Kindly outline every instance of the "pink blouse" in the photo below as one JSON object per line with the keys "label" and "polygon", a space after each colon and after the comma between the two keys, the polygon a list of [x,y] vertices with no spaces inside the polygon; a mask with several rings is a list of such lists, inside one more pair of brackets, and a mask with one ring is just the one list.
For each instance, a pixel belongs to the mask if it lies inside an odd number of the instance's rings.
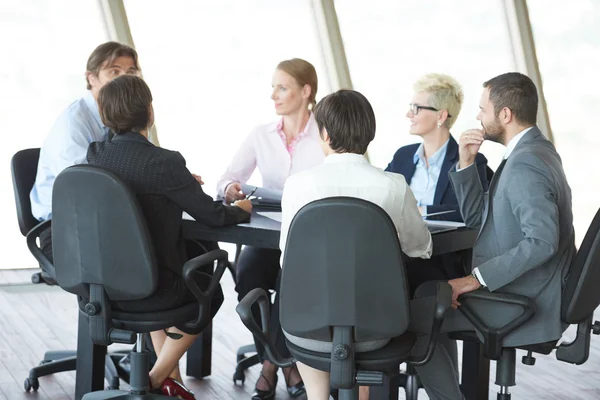
{"label": "pink blouse", "polygon": [[278,121],[256,127],[248,136],[242,144],[225,172],[217,184],[217,193],[222,196],[227,186],[233,182],[246,183],[257,166],[262,177],[262,186],[266,188],[282,190],[286,179],[294,173],[311,168],[322,163],[325,157],[321,147],[317,124],[312,113],[303,131],[298,134],[288,146],[283,127],[283,119]]}

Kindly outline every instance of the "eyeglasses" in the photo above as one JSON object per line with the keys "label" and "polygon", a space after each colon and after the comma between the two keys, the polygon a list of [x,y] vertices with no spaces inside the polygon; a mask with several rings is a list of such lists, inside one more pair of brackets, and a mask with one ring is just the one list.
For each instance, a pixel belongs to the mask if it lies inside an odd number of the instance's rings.
{"label": "eyeglasses", "polygon": [[[410,109],[411,111],[414,115],[418,115],[419,111],[422,109],[434,111],[438,112],[439,110],[433,107],[428,106],[424,106],[416,104],[411,103],[410,105]],[[448,118],[452,117],[450,116],[452,115],[448,114]]]}

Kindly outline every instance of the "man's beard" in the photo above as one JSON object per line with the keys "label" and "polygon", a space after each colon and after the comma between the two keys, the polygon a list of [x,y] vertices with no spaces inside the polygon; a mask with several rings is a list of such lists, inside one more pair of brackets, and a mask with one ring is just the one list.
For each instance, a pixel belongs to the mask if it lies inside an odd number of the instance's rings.
{"label": "man's beard", "polygon": [[496,117],[493,122],[487,125],[482,124],[481,123],[484,135],[484,140],[489,140],[500,144],[504,144],[505,133],[505,129],[501,125],[499,120]]}

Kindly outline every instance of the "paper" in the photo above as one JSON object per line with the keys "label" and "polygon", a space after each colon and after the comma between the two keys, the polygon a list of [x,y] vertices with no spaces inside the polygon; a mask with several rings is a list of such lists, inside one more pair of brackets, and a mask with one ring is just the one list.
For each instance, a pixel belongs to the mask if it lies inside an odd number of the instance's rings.
{"label": "paper", "polygon": [[426,217],[441,215],[451,213],[456,213],[456,211],[454,210],[447,210],[449,211],[444,211],[432,213],[424,214],[421,216],[424,218],[428,218]]}
{"label": "paper", "polygon": [[426,220],[427,225],[430,233],[437,233],[455,230],[461,227],[467,226],[463,222],[449,221],[438,221]]}
{"label": "paper", "polygon": [[261,198],[265,200],[281,202],[282,194],[281,190],[274,189],[270,189],[248,185],[246,184],[241,184],[241,188],[243,193],[247,196],[251,194],[255,197]]}
{"label": "paper", "polygon": [[282,213],[280,212],[257,212],[257,214],[281,223],[282,215]]}
{"label": "paper", "polygon": [[448,221],[447,221],[427,220],[429,221],[426,221],[428,225],[433,226],[437,226],[453,228],[457,228],[464,227],[466,226],[464,222]]}

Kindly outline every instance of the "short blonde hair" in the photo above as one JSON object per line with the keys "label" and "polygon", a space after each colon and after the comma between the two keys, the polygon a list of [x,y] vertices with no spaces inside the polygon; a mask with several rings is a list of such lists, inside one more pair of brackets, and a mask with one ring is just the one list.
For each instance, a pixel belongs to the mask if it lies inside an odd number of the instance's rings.
{"label": "short blonde hair", "polygon": [[444,124],[449,130],[459,115],[464,97],[463,91],[461,86],[455,79],[448,75],[435,73],[429,73],[419,78],[415,83],[413,87],[415,92],[424,92],[429,94],[428,102],[430,106],[440,110],[445,109],[450,116],[446,120]]}

